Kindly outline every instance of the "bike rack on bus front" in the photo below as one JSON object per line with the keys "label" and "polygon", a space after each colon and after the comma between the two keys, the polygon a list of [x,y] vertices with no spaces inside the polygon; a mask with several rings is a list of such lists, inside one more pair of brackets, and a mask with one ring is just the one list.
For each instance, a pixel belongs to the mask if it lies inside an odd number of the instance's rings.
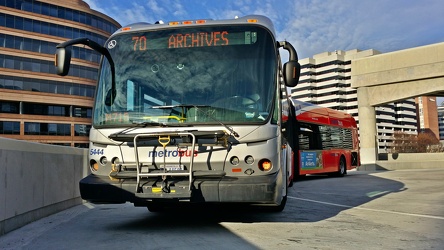
{"label": "bike rack on bus front", "polygon": [[[196,151],[197,139],[199,138],[207,144],[228,146],[227,140],[228,136],[224,131],[193,131],[191,132],[169,132],[155,133],[139,134],[135,135],[133,139],[137,174],[137,181],[135,195],[140,198],[190,198],[193,186],[193,180],[194,176],[216,177],[219,178],[225,176],[225,171],[194,171],[194,159]],[[163,153],[163,161],[161,161],[160,168],[156,168],[156,171],[150,170],[150,166],[152,167],[157,163],[153,160],[150,165],[144,164],[139,157],[139,143],[144,140],[156,140],[165,152],[166,146],[176,138],[181,138],[182,144],[187,147],[191,147],[189,166],[186,170],[168,171],[166,163],[167,154]],[[175,189],[171,189],[167,180],[167,176],[188,176],[188,186],[187,190]],[[151,188],[151,193],[143,193],[143,187],[142,178],[148,178],[151,177],[162,177],[162,182],[161,187],[156,186]],[[145,171],[141,171],[143,167]]]}
{"label": "bike rack on bus front", "polygon": [[[135,193],[140,193],[141,187],[141,179],[144,177],[162,177],[162,187],[158,190],[161,197],[163,193],[169,193],[168,197],[172,196],[176,196],[175,194],[170,192],[166,179],[167,176],[188,176],[189,181],[188,188],[188,192],[190,196],[191,191],[193,176],[193,166],[194,160],[196,139],[193,133],[187,132],[174,132],[172,133],[161,133],[143,134],[139,134],[134,137],[134,145],[135,155],[137,174],[137,183]],[[138,141],[143,138],[157,138],[159,144],[163,146],[163,151],[170,142],[171,136],[187,137],[191,137],[191,153],[189,166],[187,171],[179,171],[173,172],[167,170],[166,161],[166,154],[163,154],[163,171],[159,172],[153,172],[147,167],[147,173],[142,173],[143,163],[140,162],[138,148]],[[179,193],[178,193],[179,196],[184,195]]]}

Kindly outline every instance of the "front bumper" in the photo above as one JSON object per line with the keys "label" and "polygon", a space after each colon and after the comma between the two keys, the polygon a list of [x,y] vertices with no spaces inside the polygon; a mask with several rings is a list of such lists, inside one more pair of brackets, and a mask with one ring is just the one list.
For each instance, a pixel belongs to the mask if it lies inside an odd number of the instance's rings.
{"label": "front bumper", "polygon": [[279,200],[281,187],[277,184],[278,180],[279,172],[270,175],[241,177],[232,177],[226,176],[218,178],[198,177],[194,177],[190,191],[189,186],[189,182],[186,178],[169,180],[167,192],[164,191],[161,185],[161,179],[153,180],[143,179],[144,185],[136,193],[137,179],[113,179],[107,176],[100,176],[91,174],[81,180],[79,184],[82,199],[86,200],[93,203],[108,203],[115,204],[129,202],[140,205],[154,201],[175,201],[180,200],[192,202],[210,202],[264,204],[279,204]]}

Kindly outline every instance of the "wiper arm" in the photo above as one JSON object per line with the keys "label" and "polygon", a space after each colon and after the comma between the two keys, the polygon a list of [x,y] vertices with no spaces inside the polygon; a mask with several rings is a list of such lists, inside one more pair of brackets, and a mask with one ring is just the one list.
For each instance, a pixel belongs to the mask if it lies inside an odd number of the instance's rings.
{"label": "wiper arm", "polygon": [[122,130],[113,134],[109,135],[109,138],[117,137],[120,135],[125,134],[136,129],[137,128],[143,127],[147,127],[148,125],[153,126],[167,126],[163,123],[156,122],[150,121],[145,121],[139,122],[132,120],[131,121],[132,123],[129,127]]}
{"label": "wiper arm", "polygon": [[157,109],[162,109],[181,108],[195,108],[197,112],[201,112],[205,115],[212,119],[213,121],[217,122],[223,126],[232,134],[236,137],[239,137],[239,134],[231,127],[225,124],[214,117],[210,112],[206,112],[202,110],[199,109],[202,108],[207,108],[212,106],[207,105],[203,105],[183,104],[178,104],[176,105],[171,105],[157,106],[153,106],[150,108]]}
{"label": "wiper arm", "polygon": [[137,122],[133,121],[132,123],[137,127],[143,127],[152,126],[169,127],[189,127],[193,125],[181,123],[167,123],[161,122],[147,121]]}
{"label": "wiper arm", "polygon": [[210,107],[212,106],[204,105],[200,105],[184,104],[179,104],[175,105],[171,105],[155,106],[150,107],[153,109],[164,109],[181,108],[193,108],[206,107]]}
{"label": "wiper arm", "polygon": [[[223,126],[232,134],[237,138],[239,137],[239,134],[231,127],[225,124],[221,121],[220,121],[213,116],[210,112],[201,111],[198,107],[199,106],[193,106],[195,107],[197,112],[201,112],[205,115],[212,119],[213,121],[217,122],[221,125]],[[205,106],[208,107],[212,107],[210,106]]]}
{"label": "wiper arm", "polygon": [[155,126],[159,126],[163,127],[166,126],[166,123],[161,122],[147,121],[142,121],[130,120],[132,123],[134,128],[135,127],[140,127]]}

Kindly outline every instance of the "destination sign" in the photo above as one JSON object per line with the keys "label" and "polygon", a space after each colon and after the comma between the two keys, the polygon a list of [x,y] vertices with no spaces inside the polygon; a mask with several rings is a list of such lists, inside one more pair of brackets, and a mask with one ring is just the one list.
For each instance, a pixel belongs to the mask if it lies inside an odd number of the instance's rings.
{"label": "destination sign", "polygon": [[226,31],[216,31],[214,32],[189,33],[170,35],[168,42],[168,48],[192,47],[200,47],[209,46],[207,47],[216,46],[229,45],[230,43],[228,36],[229,33]]}
{"label": "destination sign", "polygon": [[257,39],[257,32],[248,31],[238,32],[231,32],[224,30],[219,31],[205,32],[198,32],[200,31],[185,33],[171,33],[164,37],[151,37],[156,35],[156,33],[145,33],[138,36],[132,36],[131,39],[132,44],[131,45],[133,51],[142,51],[158,49],[174,49],[183,48],[208,47],[238,45],[248,45],[256,43]]}

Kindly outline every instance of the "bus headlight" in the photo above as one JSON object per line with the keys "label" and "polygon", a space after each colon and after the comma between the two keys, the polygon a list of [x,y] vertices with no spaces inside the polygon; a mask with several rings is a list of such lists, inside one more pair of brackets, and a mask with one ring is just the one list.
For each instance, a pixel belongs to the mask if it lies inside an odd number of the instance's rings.
{"label": "bus headlight", "polygon": [[258,162],[258,166],[261,171],[270,171],[272,168],[272,162],[270,160],[266,159],[262,159]]}
{"label": "bus headlight", "polygon": [[104,156],[100,158],[100,164],[102,165],[106,165],[108,162],[107,158]]}
{"label": "bus headlight", "polygon": [[253,156],[249,155],[245,157],[245,163],[246,163],[250,165],[254,163],[254,159]]}
{"label": "bus headlight", "polygon": [[233,165],[238,165],[239,163],[240,162],[238,157],[236,156],[234,156],[230,158],[230,163]]}

